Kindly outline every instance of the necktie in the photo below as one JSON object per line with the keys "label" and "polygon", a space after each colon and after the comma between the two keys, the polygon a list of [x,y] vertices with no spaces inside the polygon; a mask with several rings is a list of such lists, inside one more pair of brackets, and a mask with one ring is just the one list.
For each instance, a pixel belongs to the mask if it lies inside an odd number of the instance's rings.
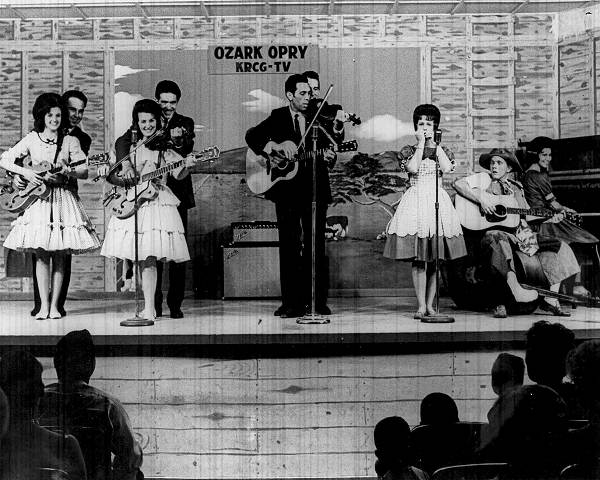
{"label": "necktie", "polygon": [[299,115],[297,112],[294,117],[294,127],[297,138],[300,139],[302,135],[300,128],[299,119]]}

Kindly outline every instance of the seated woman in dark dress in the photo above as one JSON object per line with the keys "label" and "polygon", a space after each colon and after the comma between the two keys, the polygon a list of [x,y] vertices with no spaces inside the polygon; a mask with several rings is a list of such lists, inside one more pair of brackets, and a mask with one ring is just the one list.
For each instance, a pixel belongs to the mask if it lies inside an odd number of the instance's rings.
{"label": "seated woman in dark dress", "polygon": [[[573,209],[560,204],[554,195],[548,171],[552,158],[553,139],[541,136],[534,139],[530,142],[527,149],[532,155],[533,162],[524,175],[522,182],[526,199],[531,209],[542,208],[560,213],[544,222],[532,225],[537,229],[538,233],[562,240],[569,244],[596,244],[599,240],[593,235],[568,219],[563,213],[567,212],[576,213]],[[590,295],[581,283],[581,273],[575,277],[575,286],[572,294],[579,295]]]}

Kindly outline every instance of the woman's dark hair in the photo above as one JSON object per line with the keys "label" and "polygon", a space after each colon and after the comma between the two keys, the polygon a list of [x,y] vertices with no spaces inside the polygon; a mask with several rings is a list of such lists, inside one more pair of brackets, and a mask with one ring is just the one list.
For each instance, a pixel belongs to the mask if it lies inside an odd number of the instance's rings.
{"label": "woman's dark hair", "polygon": [[[155,117],[158,131],[161,127],[161,116],[162,112],[159,104],[153,100],[149,99],[142,99],[137,102],[134,106],[132,113],[132,118],[133,128],[135,128],[140,139],[142,137],[142,133],[140,129],[138,124],[139,118],[139,113],[150,113]],[[147,145],[148,148],[151,148],[150,145]]]}
{"label": "woman's dark hair", "polygon": [[413,113],[413,121],[414,127],[416,130],[418,121],[423,116],[430,120],[434,122],[434,129],[439,127],[441,115],[439,109],[435,105],[431,104],[421,104],[416,107]]}
{"label": "woman's dark hair", "polygon": [[59,135],[62,135],[62,130],[67,124],[68,118],[68,114],[62,100],[61,96],[55,93],[44,93],[36,98],[34,105],[32,109],[32,113],[34,120],[34,130],[39,133],[43,132],[45,128],[45,116],[50,112],[52,108],[58,107],[61,111],[61,123],[59,127]]}
{"label": "woman's dark hair", "polygon": [[435,425],[453,423],[459,422],[458,411],[456,404],[451,397],[444,393],[439,392],[435,392],[427,395],[422,401],[420,407],[420,419],[422,425]]}

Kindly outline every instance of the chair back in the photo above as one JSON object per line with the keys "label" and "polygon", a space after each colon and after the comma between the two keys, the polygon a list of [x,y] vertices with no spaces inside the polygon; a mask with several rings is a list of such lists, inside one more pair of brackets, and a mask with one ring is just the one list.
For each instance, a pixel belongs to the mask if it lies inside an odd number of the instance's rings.
{"label": "chair back", "polygon": [[504,463],[479,463],[477,464],[454,465],[440,468],[433,473],[431,480],[501,480],[508,470],[508,464]]}
{"label": "chair back", "polygon": [[480,422],[460,422],[444,425],[423,425],[415,427],[412,431],[410,439],[411,449],[411,464],[431,474],[435,471],[443,467],[454,465],[472,464],[476,462],[475,452],[480,448],[482,428],[487,424]]}

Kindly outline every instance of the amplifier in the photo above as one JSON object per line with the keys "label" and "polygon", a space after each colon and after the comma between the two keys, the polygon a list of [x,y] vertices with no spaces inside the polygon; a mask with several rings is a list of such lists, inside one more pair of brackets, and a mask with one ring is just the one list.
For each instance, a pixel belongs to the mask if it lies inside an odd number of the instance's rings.
{"label": "amplifier", "polygon": [[269,242],[278,242],[278,235],[277,224],[274,222],[262,221],[256,221],[252,222],[235,222],[231,224],[233,232],[233,244],[244,243]]}
{"label": "amplifier", "polygon": [[279,249],[277,243],[235,244],[223,247],[223,263],[224,275],[223,298],[273,297],[281,297],[279,274]]}

